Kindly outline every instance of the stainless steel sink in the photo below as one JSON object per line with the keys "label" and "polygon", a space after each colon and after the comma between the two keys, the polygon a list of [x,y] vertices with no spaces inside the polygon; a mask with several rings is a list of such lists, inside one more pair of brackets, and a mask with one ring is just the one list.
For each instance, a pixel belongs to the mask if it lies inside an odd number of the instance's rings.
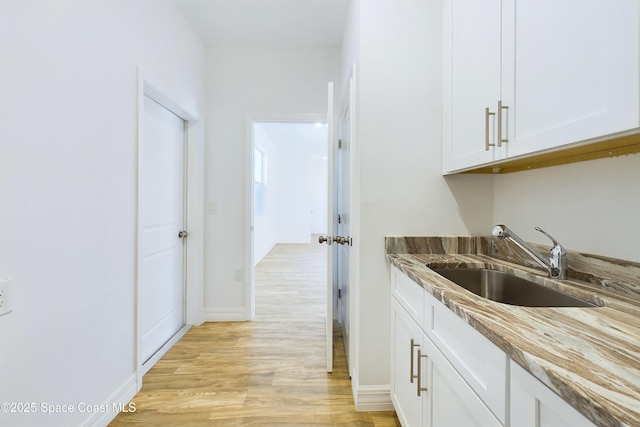
{"label": "stainless steel sink", "polygon": [[500,271],[482,268],[434,268],[433,270],[444,277],[479,296],[498,302],[513,305],[532,307],[596,307],[594,304],[574,298],[528,280]]}

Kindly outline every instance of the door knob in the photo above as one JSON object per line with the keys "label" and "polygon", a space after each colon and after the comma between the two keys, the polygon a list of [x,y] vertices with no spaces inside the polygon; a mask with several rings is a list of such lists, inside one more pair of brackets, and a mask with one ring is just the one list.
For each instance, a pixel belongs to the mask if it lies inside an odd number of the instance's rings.
{"label": "door knob", "polygon": [[345,245],[346,244],[350,246],[352,245],[352,240],[349,236],[345,237],[340,236],[336,236],[334,239],[334,242],[337,243],[341,245]]}
{"label": "door knob", "polygon": [[321,244],[326,242],[328,244],[332,244],[332,237],[330,236],[321,236],[323,235],[319,236],[319,243],[321,243]]}
{"label": "door knob", "polygon": [[178,236],[179,238],[183,239],[187,237],[188,236],[188,232],[185,230],[181,230],[183,231],[179,231]]}

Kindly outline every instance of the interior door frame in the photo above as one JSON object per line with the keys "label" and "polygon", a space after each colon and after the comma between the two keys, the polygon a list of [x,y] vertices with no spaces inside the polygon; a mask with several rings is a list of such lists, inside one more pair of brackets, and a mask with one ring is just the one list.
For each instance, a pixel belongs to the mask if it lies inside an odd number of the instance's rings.
{"label": "interior door frame", "polygon": [[[136,383],[138,392],[142,386],[142,377],[159,358],[184,335],[191,326],[203,323],[203,309],[202,305],[204,253],[203,245],[204,217],[203,207],[204,203],[203,189],[204,185],[203,142],[203,125],[197,108],[188,106],[142,69],[138,68],[137,98],[138,102],[137,115],[138,140],[137,151],[138,162],[137,167],[137,210],[136,214],[135,263],[135,351]],[[177,333],[147,361],[142,360],[141,349],[142,332],[141,328],[139,291],[141,270],[140,266],[141,258],[140,248],[141,238],[141,229],[140,225],[142,182],[141,178],[143,155],[144,99],[146,95],[184,120],[184,196],[184,222],[189,234],[185,247],[184,268],[184,314],[185,326]]]}
{"label": "interior door frame", "polygon": [[254,154],[254,136],[253,132],[254,124],[263,122],[300,123],[310,123],[323,122],[327,121],[326,114],[283,114],[281,115],[250,115],[246,117],[245,168],[245,251],[245,264],[244,268],[245,286],[245,320],[253,320],[255,317],[255,278],[254,255]]}

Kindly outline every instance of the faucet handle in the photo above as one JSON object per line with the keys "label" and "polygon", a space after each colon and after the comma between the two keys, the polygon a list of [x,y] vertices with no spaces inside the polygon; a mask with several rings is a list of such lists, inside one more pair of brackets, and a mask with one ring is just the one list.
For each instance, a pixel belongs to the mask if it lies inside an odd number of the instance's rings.
{"label": "faucet handle", "polygon": [[567,266],[567,252],[565,248],[554,238],[548,233],[540,228],[536,226],[535,229],[542,233],[546,236],[552,241],[554,245],[550,251],[550,257],[549,261],[550,265],[550,276],[555,278],[564,279],[566,278]]}
{"label": "faucet handle", "polygon": [[536,225],[535,230],[540,232],[550,239],[554,245],[554,250],[560,249],[560,251],[564,253],[566,251],[562,245],[553,237],[548,233]]}

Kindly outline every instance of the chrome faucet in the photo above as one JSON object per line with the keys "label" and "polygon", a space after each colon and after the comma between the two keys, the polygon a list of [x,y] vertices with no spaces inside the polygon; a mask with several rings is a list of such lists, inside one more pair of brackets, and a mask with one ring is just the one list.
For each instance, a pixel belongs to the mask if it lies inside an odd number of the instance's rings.
{"label": "chrome faucet", "polygon": [[502,239],[507,238],[514,242],[519,247],[530,256],[539,264],[547,270],[551,278],[566,279],[567,261],[567,252],[563,246],[555,239],[550,235],[539,227],[535,227],[536,230],[542,233],[546,236],[553,242],[553,246],[550,251],[548,260],[546,258],[516,235],[505,225],[500,224],[493,227],[492,231],[492,235]]}

